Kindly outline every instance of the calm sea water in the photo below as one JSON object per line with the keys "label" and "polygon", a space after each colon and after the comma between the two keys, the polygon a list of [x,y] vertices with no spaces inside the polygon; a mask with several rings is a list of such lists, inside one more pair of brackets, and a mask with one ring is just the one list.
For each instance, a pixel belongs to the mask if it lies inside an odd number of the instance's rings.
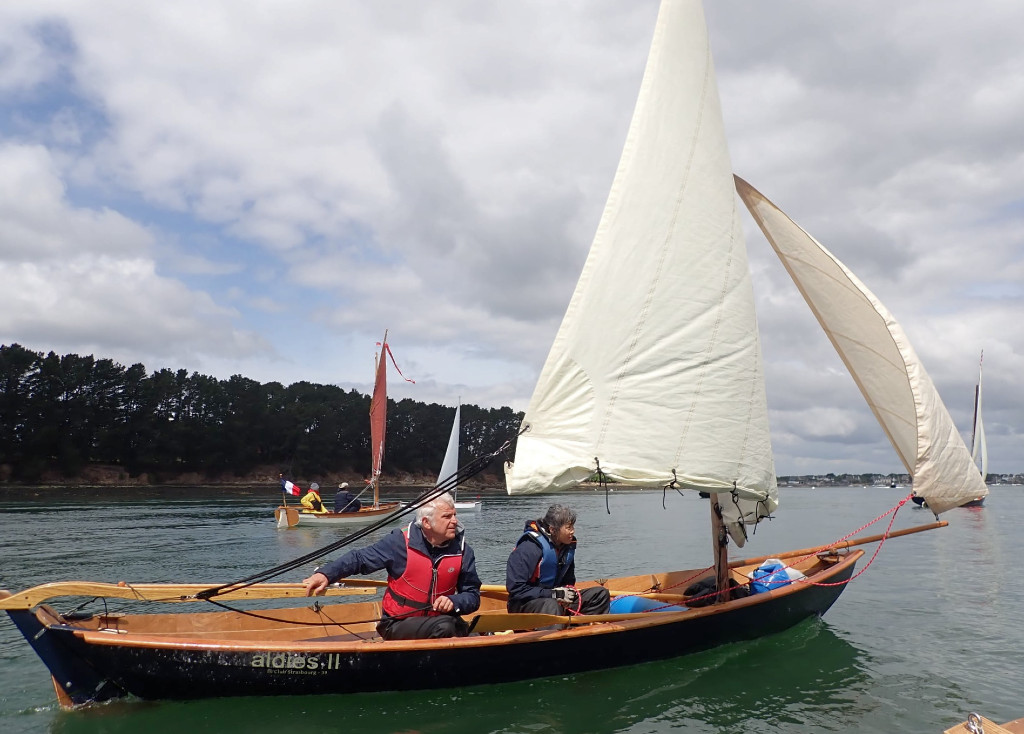
{"label": "calm sea water", "polygon": [[[47,671],[5,616],[0,621],[0,731],[70,734],[191,732],[342,732],[582,734],[606,732],[942,732],[975,710],[998,722],[1024,716],[1024,594],[1013,563],[1024,554],[1018,519],[1024,516],[1024,487],[994,487],[984,507],[949,511],[947,528],[890,540],[822,620],[809,621],[785,633],[664,662],[512,684],[428,692],[113,704],[67,713],[57,707]],[[276,530],[271,514],[279,495],[271,488],[245,496],[193,492],[143,493],[136,490],[8,492],[0,496],[0,588],[15,590],[54,580],[213,582],[234,580],[318,549],[345,532],[325,528]],[[711,560],[707,501],[674,495],[649,490],[604,494],[588,492],[516,500],[485,493],[483,509],[462,517],[485,583],[503,583],[505,560],[525,520],[539,515],[555,500],[578,511],[578,576],[588,578],[702,566]],[[777,518],[762,525],[744,550],[732,549],[734,559],[828,543],[860,527],[900,502],[907,490],[878,488],[786,489]],[[894,529],[930,522],[933,515],[908,503],[898,512]],[[865,530],[866,535],[882,532],[888,519]]]}

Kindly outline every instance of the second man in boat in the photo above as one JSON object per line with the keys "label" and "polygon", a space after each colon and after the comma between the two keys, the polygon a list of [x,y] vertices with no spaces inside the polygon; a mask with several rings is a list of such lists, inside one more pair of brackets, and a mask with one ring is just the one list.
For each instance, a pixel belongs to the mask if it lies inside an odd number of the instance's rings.
{"label": "second man in boat", "polygon": [[320,594],[329,584],[354,574],[367,574],[384,569],[388,571],[388,585],[382,601],[382,617],[377,626],[378,633],[386,640],[441,638],[467,635],[468,625],[458,616],[473,613],[479,608],[481,583],[475,567],[475,555],[458,522],[452,496],[446,493],[417,509],[415,522],[401,530],[395,530],[370,546],[350,551],[341,557],[324,565],[304,581],[307,595]]}

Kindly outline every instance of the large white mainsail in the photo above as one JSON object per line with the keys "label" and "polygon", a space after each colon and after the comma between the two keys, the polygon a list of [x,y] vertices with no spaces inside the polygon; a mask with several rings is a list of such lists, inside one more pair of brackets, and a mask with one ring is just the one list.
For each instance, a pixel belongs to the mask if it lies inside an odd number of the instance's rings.
{"label": "large white mainsail", "polygon": [[931,380],[899,324],[868,288],[841,262],[758,191],[737,176],[736,189],[771,244],[842,359],[913,480],[915,493],[925,500],[935,515],[987,494],[987,490],[958,431]]}
{"label": "large white mainsail", "polygon": [[581,275],[526,412],[514,463],[505,469],[509,494],[564,490],[593,475],[598,467],[613,481],[650,487],[676,481],[679,486],[713,492],[735,492],[741,503],[723,502],[730,533],[742,544],[736,523],[741,513],[748,522],[777,507],[777,488],[769,437],[766,399],[752,288],[703,11],[699,0],[665,0],[661,6],[636,108],[606,206]]}
{"label": "large white mainsail", "polygon": [[983,482],[987,479],[988,456],[987,451],[987,446],[982,418],[982,373],[983,351],[979,363],[979,376],[976,388],[971,452],[972,460],[978,465]]}

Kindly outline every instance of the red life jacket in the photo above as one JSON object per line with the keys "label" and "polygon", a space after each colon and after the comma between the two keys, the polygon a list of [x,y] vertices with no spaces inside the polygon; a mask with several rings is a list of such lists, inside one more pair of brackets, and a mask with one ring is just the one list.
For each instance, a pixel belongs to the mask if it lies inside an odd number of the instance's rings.
{"label": "red life jacket", "polygon": [[432,560],[427,554],[411,547],[409,541],[411,525],[403,530],[407,553],[406,570],[400,578],[389,578],[382,605],[383,611],[391,617],[408,617],[438,615],[432,608],[433,601],[440,596],[449,596],[457,591],[457,584],[461,569],[464,542],[464,537],[460,539],[455,550],[443,554]]}

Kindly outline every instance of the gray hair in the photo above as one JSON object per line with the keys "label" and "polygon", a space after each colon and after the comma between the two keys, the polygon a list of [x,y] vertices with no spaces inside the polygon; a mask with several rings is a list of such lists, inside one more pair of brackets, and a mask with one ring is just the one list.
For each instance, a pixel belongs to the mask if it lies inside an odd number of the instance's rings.
{"label": "gray hair", "polygon": [[556,504],[549,507],[541,523],[550,533],[564,526],[574,525],[576,520],[576,513],[567,507],[559,504]]}
{"label": "gray hair", "polygon": [[422,520],[427,517],[433,522],[436,509],[441,507],[454,508],[455,501],[452,495],[446,492],[438,496],[417,508],[415,523],[418,526],[422,527]]}

